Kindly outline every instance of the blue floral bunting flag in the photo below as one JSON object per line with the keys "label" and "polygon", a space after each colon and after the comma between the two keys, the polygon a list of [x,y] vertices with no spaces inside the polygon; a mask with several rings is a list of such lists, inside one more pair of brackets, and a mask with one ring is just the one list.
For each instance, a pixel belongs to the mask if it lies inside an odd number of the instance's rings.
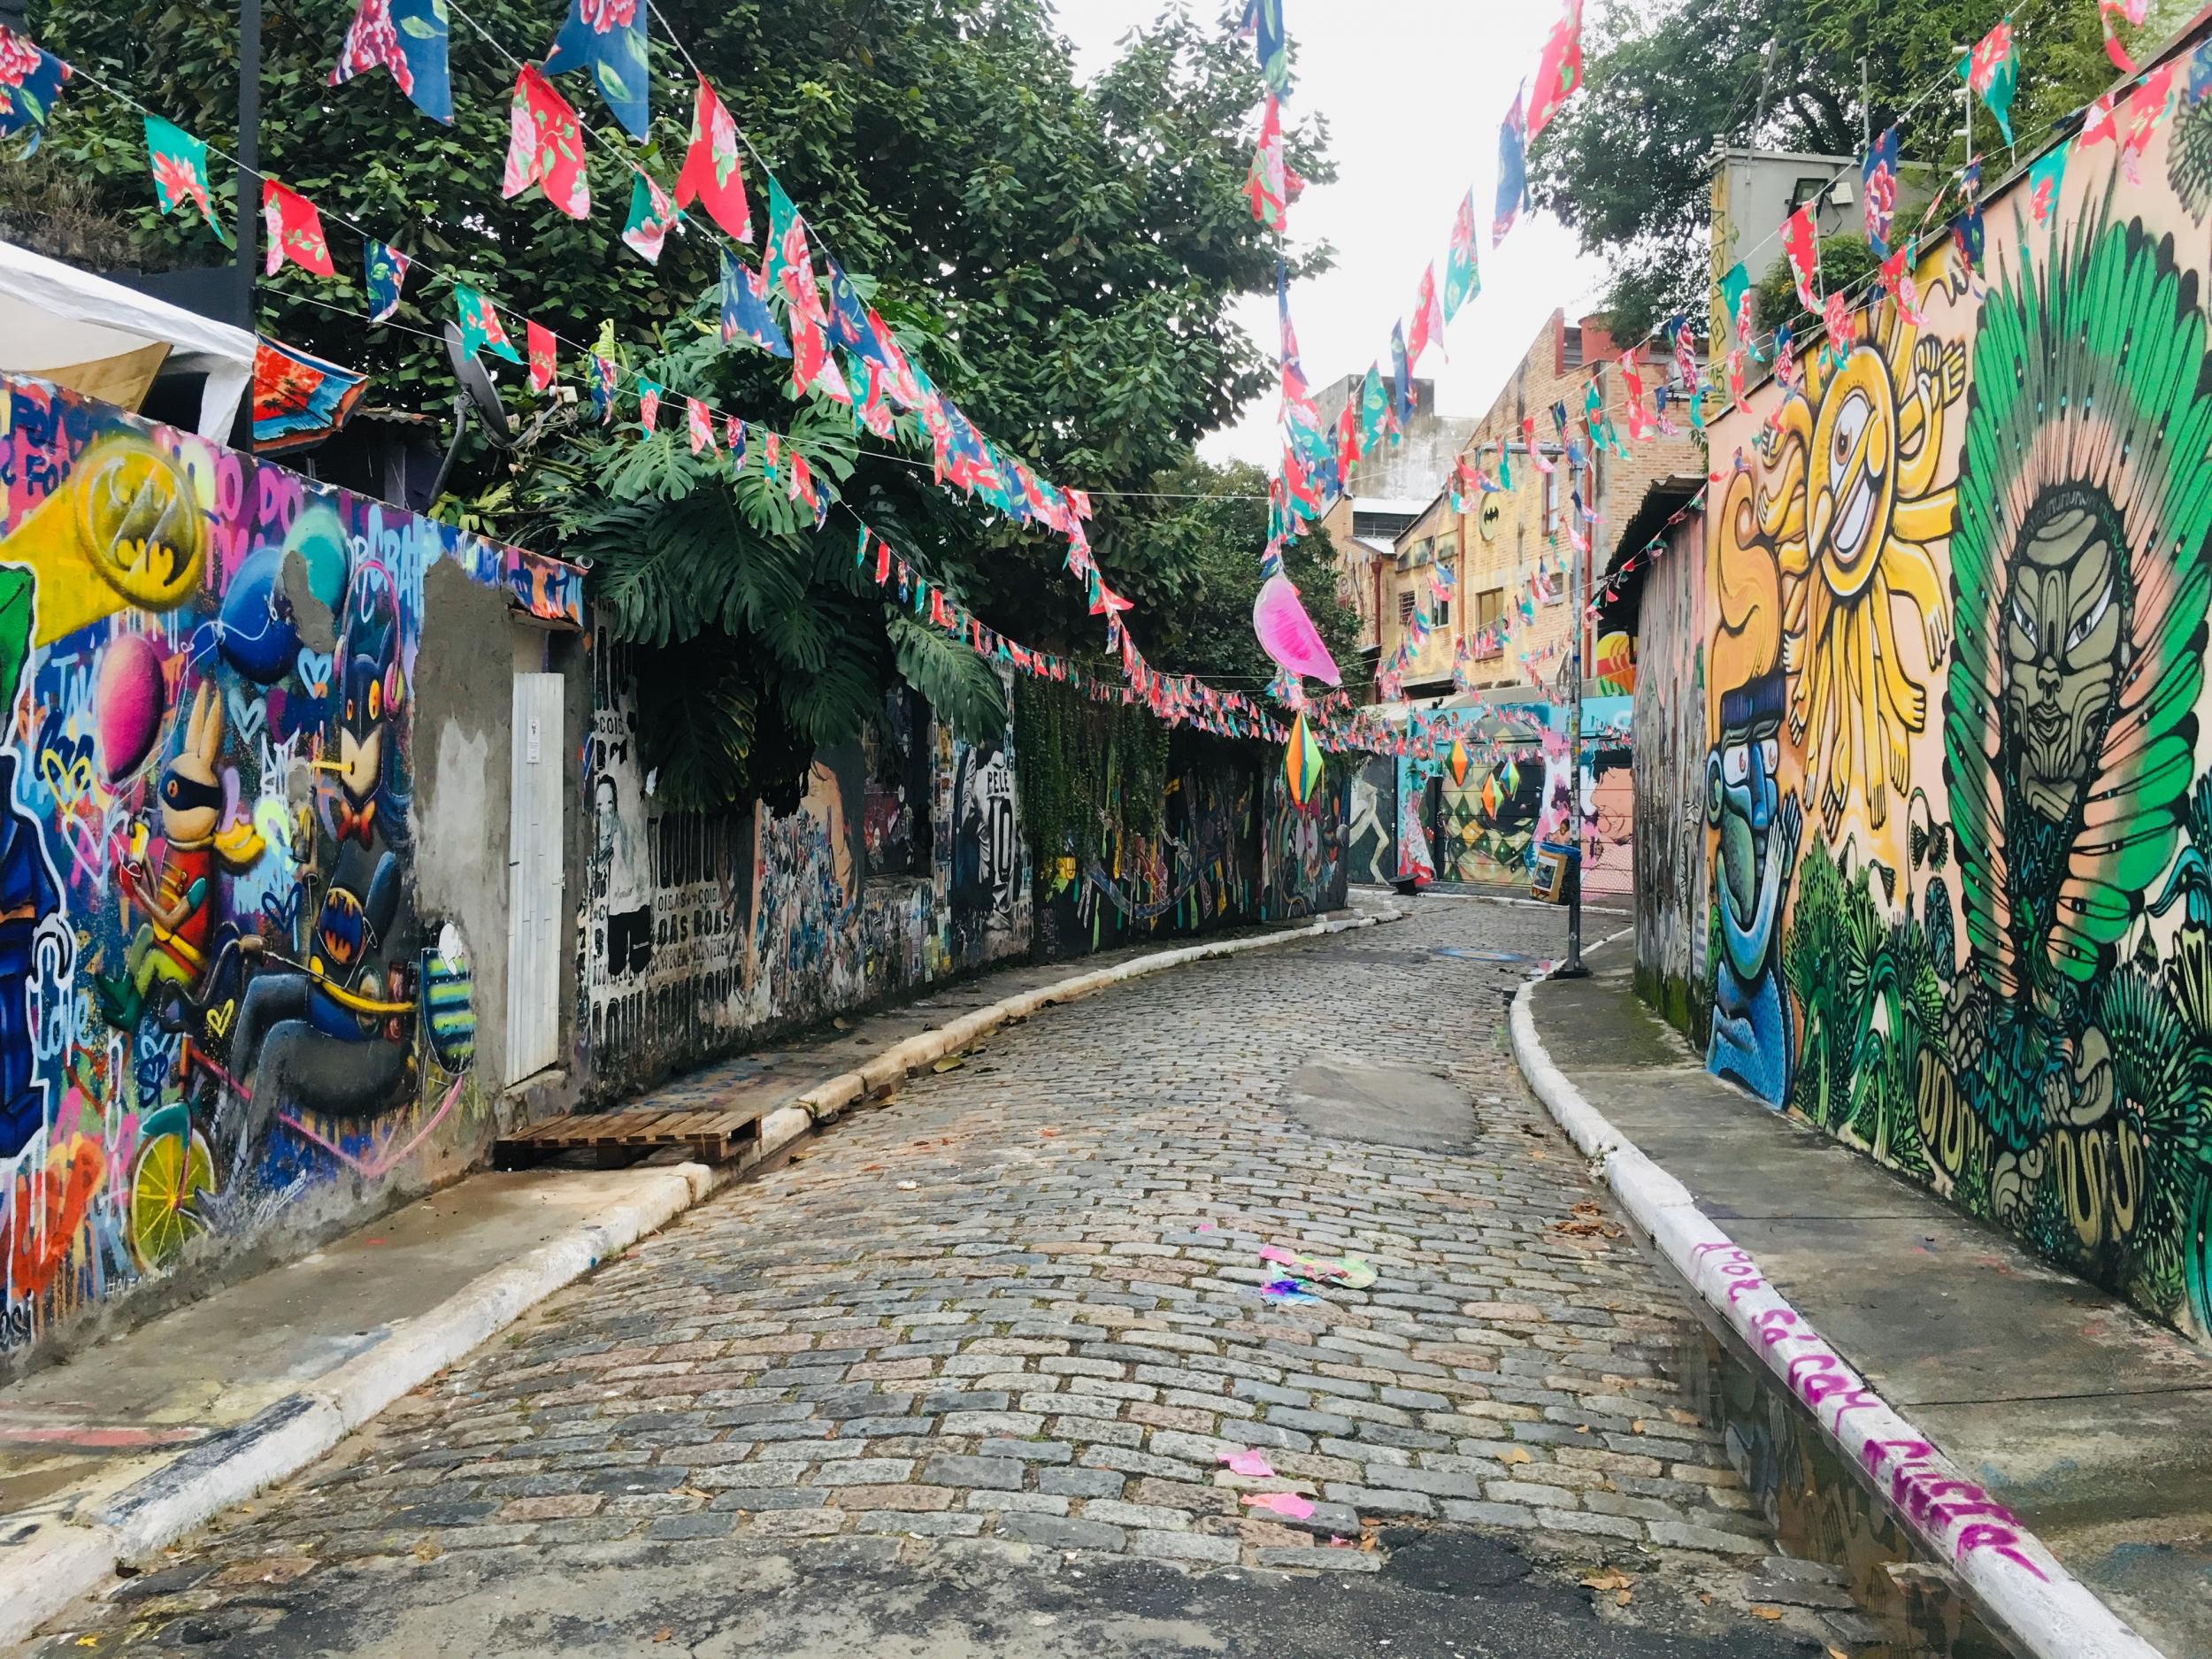
{"label": "blue floral bunting flag", "polygon": [[328,81],[334,87],[377,67],[388,68],[402,92],[426,115],[449,125],[454,118],[448,60],[449,25],[445,0],[361,0]]}
{"label": "blue floral bunting flag", "polygon": [[588,68],[603,102],[630,135],[641,141],[649,137],[649,72],[641,0],[570,0],[570,13],[542,66],[549,76],[580,68]]}
{"label": "blue floral bunting flag", "polygon": [[36,151],[50,113],[71,72],[70,66],[26,37],[0,24],[0,139],[27,129],[30,134],[23,153],[27,156]]}
{"label": "blue floral bunting flag", "polygon": [[373,324],[386,322],[395,314],[401,302],[403,284],[411,262],[410,257],[384,242],[368,239],[365,242],[366,286],[370,305],[370,321]]}
{"label": "blue floral bunting flag", "polygon": [[722,247],[720,250],[720,324],[724,343],[733,343],[741,334],[775,357],[790,357],[792,349],[765,302],[757,274]]}
{"label": "blue floral bunting flag", "polygon": [[1493,228],[1494,248],[1501,244],[1528,201],[1525,164],[1526,135],[1522,94],[1519,88],[1501,127],[1498,183]]}
{"label": "blue floral bunting flag", "polygon": [[634,172],[634,184],[627,221],[620,239],[650,264],[658,264],[667,235],[683,216],[668,193],[642,169]]}

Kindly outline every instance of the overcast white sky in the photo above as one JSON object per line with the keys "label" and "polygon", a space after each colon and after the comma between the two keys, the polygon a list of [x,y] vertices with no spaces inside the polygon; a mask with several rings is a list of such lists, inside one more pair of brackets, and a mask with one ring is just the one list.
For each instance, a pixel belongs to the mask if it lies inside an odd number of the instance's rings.
{"label": "overcast white sky", "polygon": [[[1522,221],[1494,253],[1487,228],[1494,197],[1498,127],[1518,81],[1531,75],[1557,8],[1543,0],[1283,0],[1286,28],[1296,51],[1289,115],[1326,114],[1338,182],[1309,189],[1289,214],[1294,242],[1333,242],[1337,265],[1325,275],[1294,284],[1290,298],[1306,372],[1317,388],[1387,357],[1392,324],[1409,314],[1425,265],[1443,259],[1457,204],[1471,184],[1476,194],[1484,291],[1456,317],[1447,340],[1449,363],[1432,348],[1420,372],[1437,380],[1440,411],[1474,417],[1486,409],[1536,328],[1557,304],[1574,316],[1594,297],[1603,269],[1577,253],[1573,237],[1547,215]],[[1087,78],[1110,64],[1125,33],[1158,15],[1172,0],[1058,0],[1059,26],[1076,48],[1078,72]],[[1242,458],[1271,466],[1276,457],[1272,393],[1239,423],[1201,446],[1210,459]],[[1276,334],[1272,296],[1242,303],[1238,319],[1271,356]],[[1191,0],[1194,14],[1210,21],[1221,0]]]}

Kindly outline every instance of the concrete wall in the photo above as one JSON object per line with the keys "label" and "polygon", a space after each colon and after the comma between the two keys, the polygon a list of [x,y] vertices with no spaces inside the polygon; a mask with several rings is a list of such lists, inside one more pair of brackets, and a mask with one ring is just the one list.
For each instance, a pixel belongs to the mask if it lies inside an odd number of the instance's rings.
{"label": "concrete wall", "polygon": [[1840,360],[1809,342],[1801,392],[1769,386],[1714,427],[1713,455],[1744,462],[1710,492],[1693,639],[1671,646],[1669,683],[1688,684],[1701,644],[1709,915],[1680,887],[1691,936],[1711,926],[1709,1065],[1775,1106],[1787,1109],[2200,1340],[2212,1325],[2212,704],[2203,662],[2212,624],[2212,494],[2204,488],[2212,412],[2204,280],[2212,196],[2194,159],[2212,139],[2212,101],[2189,102],[2179,83],[2138,152],[2123,157],[2111,139],[2070,150],[2062,186],[2039,211],[2022,178],[1990,199],[1978,279],[1948,241],[1923,242],[1917,326],[1885,302]]}
{"label": "concrete wall", "polygon": [[34,381],[0,380],[0,1210],[6,1241],[4,1348],[11,1363],[82,1333],[127,1304],[141,1311],[251,1262],[283,1256],[468,1165],[493,1128],[477,1057],[496,1065],[506,944],[506,803],[511,654],[547,651],[547,634],[513,620],[527,606],[557,617],[580,614],[580,579],[554,566]]}
{"label": "concrete wall", "polygon": [[637,750],[634,687],[627,653],[599,636],[593,642],[595,707],[580,781],[591,832],[580,911],[581,998],[578,1070],[591,1100],[608,1102],[772,1036],[1010,959],[1073,957],[1117,946],[1340,908],[1346,902],[1345,792],[1331,790],[1302,814],[1288,807],[1280,762],[1242,745],[1179,742],[1158,837],[1119,840],[1087,861],[1058,849],[1041,863],[1020,821],[1014,736],[972,747],[896,696],[864,744],[819,756],[797,811],[781,817],[764,809],[711,818],[659,810]]}

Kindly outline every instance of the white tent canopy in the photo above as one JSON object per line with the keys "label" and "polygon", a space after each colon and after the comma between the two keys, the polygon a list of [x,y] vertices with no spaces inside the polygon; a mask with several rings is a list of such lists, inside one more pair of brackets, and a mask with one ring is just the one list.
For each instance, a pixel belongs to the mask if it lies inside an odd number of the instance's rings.
{"label": "white tent canopy", "polygon": [[0,372],[40,375],[54,370],[119,357],[151,346],[168,346],[168,365],[205,373],[198,426],[201,435],[219,441],[227,435],[252,376],[256,339],[250,334],[0,240]]}

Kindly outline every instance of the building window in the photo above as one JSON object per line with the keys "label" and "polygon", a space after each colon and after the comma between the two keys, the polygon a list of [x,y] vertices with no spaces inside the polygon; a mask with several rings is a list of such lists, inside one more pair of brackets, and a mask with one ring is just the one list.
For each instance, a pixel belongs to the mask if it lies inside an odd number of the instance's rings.
{"label": "building window", "polygon": [[1399,591],[1399,615],[1402,626],[1409,626],[1415,614],[1416,605],[1415,594],[1409,588]]}
{"label": "building window", "polygon": [[1435,606],[1433,620],[1436,626],[1440,628],[1448,626],[1450,619],[1450,603],[1448,599],[1439,598],[1434,603]]}
{"label": "building window", "polygon": [[1568,326],[1563,329],[1563,364],[1565,368],[1576,368],[1583,365],[1583,334],[1579,326]]}
{"label": "building window", "polygon": [[[1473,624],[1475,632],[1481,635],[1500,619],[1503,611],[1504,593],[1503,588],[1493,588],[1477,593]],[[1478,644],[1472,655],[1484,659],[1498,657],[1503,655],[1503,641],[1494,637],[1485,637]]]}
{"label": "building window", "polygon": [[1560,496],[1559,473],[1555,471],[1544,476],[1544,526],[1547,535],[1555,535],[1559,530]]}
{"label": "building window", "polygon": [[1353,516],[1353,533],[1356,537],[1370,541],[1393,542],[1417,521],[1419,514],[1380,511],[1363,511],[1356,510]]}

